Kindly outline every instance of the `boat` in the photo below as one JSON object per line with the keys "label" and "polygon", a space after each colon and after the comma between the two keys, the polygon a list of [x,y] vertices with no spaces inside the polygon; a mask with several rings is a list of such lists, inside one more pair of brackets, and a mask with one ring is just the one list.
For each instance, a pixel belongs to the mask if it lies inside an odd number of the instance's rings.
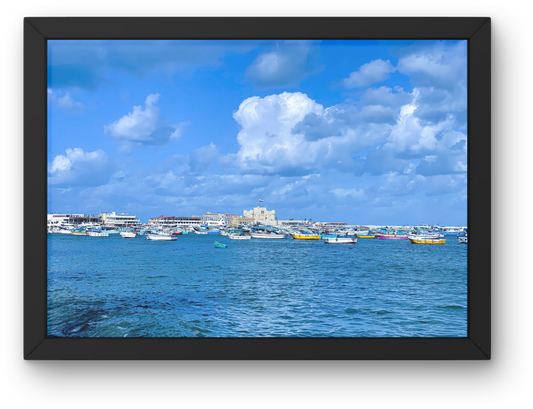
{"label": "boat", "polygon": [[205,235],[209,233],[206,231],[195,231],[195,234],[200,234]]}
{"label": "boat", "polygon": [[251,240],[252,237],[248,235],[236,234],[229,233],[228,236],[231,240],[241,240],[246,241]]}
{"label": "boat", "polygon": [[357,244],[358,240],[358,237],[338,237],[334,238],[326,237],[328,238],[323,238],[322,241],[326,244]]}
{"label": "boat", "polygon": [[98,230],[92,230],[88,232],[88,235],[91,237],[108,237],[109,235],[109,233],[104,231]]}
{"label": "boat", "polygon": [[147,240],[156,241],[176,241],[177,239],[177,235],[165,233],[147,233],[145,236]]}
{"label": "boat", "polygon": [[307,233],[297,233],[295,234],[291,234],[292,238],[296,240],[320,240],[321,238],[321,236],[317,234]]}
{"label": "boat", "polygon": [[467,244],[468,242],[468,236],[458,236],[458,242],[463,244]]}
{"label": "boat", "polygon": [[88,235],[88,234],[87,230],[83,229],[73,229],[71,232],[72,235],[84,236]]}
{"label": "boat", "polygon": [[136,233],[131,231],[122,231],[124,232],[120,232],[121,237],[124,238],[134,238],[136,237]]}
{"label": "boat", "polygon": [[409,234],[406,236],[410,239],[440,239],[444,237],[444,235],[439,233],[418,233],[414,234]]}
{"label": "boat", "polygon": [[214,243],[215,248],[226,248],[227,246],[226,244],[220,243],[216,241]]}
{"label": "boat", "polygon": [[54,227],[50,229],[48,229],[48,233],[55,234],[70,234],[72,233],[71,230],[64,229],[59,227]]}
{"label": "boat", "polygon": [[407,235],[393,234],[381,234],[377,236],[378,239],[383,240],[406,240],[408,239]]}
{"label": "boat", "polygon": [[462,227],[448,227],[440,226],[439,228],[438,226],[438,231],[442,233],[445,236],[465,236],[466,233],[464,228]]}
{"label": "boat", "polygon": [[378,236],[374,235],[357,235],[358,238],[375,238]]}
{"label": "boat", "polygon": [[447,239],[439,238],[409,238],[410,242],[413,244],[426,244],[439,245],[445,244],[446,240]]}
{"label": "boat", "polygon": [[265,233],[251,232],[250,234],[251,238],[258,239],[285,239],[286,235],[285,234],[271,233]]}

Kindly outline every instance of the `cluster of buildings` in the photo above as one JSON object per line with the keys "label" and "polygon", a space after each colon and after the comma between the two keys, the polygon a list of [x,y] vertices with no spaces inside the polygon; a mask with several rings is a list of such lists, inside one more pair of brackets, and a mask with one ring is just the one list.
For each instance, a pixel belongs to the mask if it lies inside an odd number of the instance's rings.
{"label": "cluster of buildings", "polygon": [[[162,215],[148,219],[149,225],[164,227],[178,227],[185,226],[198,227],[203,225],[207,225],[213,227],[229,227],[242,225],[255,224],[282,226],[296,226],[308,224],[311,221],[303,220],[279,220],[277,219],[275,210],[269,210],[265,207],[257,206],[250,210],[244,210],[242,216],[230,213],[214,213],[208,212],[203,215],[197,215],[184,217],[168,216]],[[49,213],[47,220],[48,224],[69,224],[78,225],[84,223],[94,223],[111,227],[121,228],[141,225],[140,219],[134,215],[123,213],[110,212],[112,213],[88,214],[71,214]],[[346,225],[346,223],[315,223],[313,224]]]}

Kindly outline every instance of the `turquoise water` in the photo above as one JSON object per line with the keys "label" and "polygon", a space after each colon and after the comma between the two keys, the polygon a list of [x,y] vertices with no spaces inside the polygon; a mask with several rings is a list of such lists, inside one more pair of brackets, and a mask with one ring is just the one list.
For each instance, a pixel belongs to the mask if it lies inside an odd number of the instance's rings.
{"label": "turquoise water", "polygon": [[[458,243],[454,236],[441,246],[413,245],[407,240],[360,239],[358,245],[326,245],[320,241],[268,240],[233,241],[224,236],[186,234],[173,242],[152,242],[142,237],[123,239],[118,234],[103,238],[48,234],[48,336],[56,337],[467,337],[467,245]],[[215,240],[228,245],[226,249],[213,248]]]}

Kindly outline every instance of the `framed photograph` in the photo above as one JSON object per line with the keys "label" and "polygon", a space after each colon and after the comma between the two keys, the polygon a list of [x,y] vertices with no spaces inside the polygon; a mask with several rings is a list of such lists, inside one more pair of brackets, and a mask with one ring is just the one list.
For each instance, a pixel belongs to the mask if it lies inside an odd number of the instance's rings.
{"label": "framed photograph", "polygon": [[341,359],[490,359],[490,151],[491,125],[490,18],[32,18],[24,19],[24,359],[226,359],[336,360]]}

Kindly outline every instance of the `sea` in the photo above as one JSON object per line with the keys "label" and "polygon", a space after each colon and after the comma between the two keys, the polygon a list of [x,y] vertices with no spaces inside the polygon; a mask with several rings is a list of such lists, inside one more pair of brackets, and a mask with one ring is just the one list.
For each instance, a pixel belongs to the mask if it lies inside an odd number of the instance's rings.
{"label": "sea", "polygon": [[[127,240],[116,234],[101,237],[48,234],[47,277],[47,337],[353,337],[467,337],[467,244],[459,244],[456,237],[447,237],[445,245],[415,245],[406,240],[360,239],[357,245],[335,245],[314,241],[253,239],[249,241],[232,241],[227,236],[190,234],[180,236],[173,242],[150,241],[141,236]],[[214,240],[226,244],[227,248],[214,248]]]}

